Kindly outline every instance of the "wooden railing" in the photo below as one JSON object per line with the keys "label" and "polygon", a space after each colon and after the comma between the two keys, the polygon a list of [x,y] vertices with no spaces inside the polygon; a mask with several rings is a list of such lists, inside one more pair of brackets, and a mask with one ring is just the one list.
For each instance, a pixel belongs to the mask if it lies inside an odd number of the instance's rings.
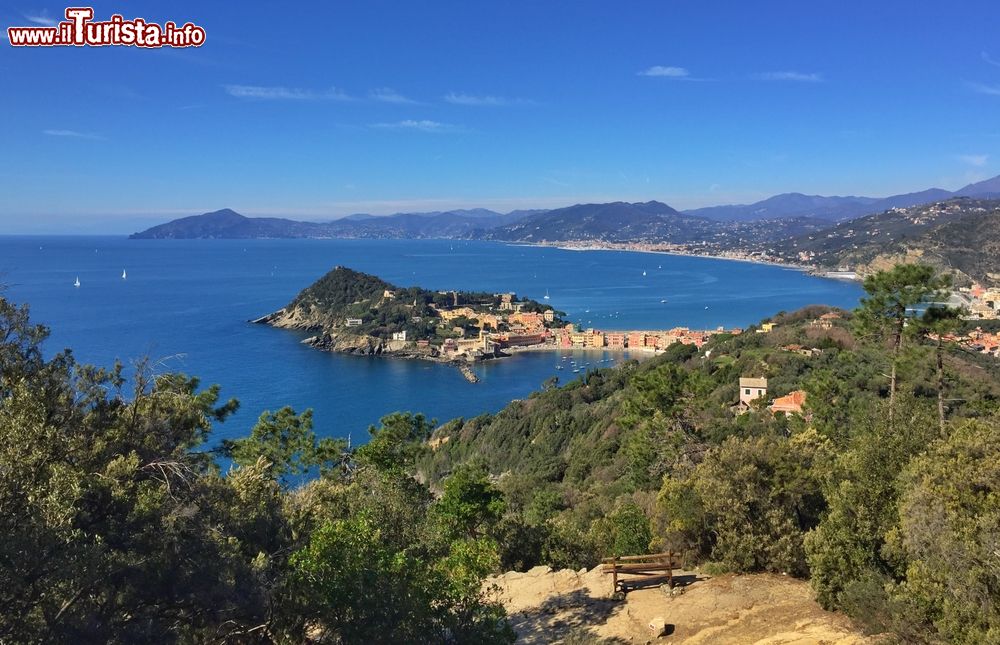
{"label": "wooden railing", "polygon": [[[665,577],[670,588],[674,587],[673,569],[680,568],[674,552],[632,556],[619,556],[602,559],[602,572],[612,574],[614,592],[623,594],[627,592],[629,587],[647,580],[651,577]],[[631,576],[637,576],[640,578],[620,578],[624,575]]]}

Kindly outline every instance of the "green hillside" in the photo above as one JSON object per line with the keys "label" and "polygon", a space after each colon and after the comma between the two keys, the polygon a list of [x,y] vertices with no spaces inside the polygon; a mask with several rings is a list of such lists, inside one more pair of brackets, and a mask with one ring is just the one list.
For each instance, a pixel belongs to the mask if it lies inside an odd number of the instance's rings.
{"label": "green hillside", "polygon": [[990,282],[1000,279],[1000,200],[957,198],[908,208],[894,208],[878,214],[843,223],[829,229],[796,237],[773,245],[773,254],[791,261],[801,261],[800,253],[809,254],[808,262],[829,268],[846,267],[870,271],[887,268],[900,261],[917,261],[956,273],[964,281]]}
{"label": "green hillside", "polygon": [[[591,567],[603,557],[671,549],[706,572],[774,572],[808,578],[823,606],[846,612],[866,628],[902,642],[992,643],[1000,630],[1000,573],[995,565],[1000,522],[1000,371],[996,360],[936,340],[964,323],[940,306],[916,313],[941,285],[927,268],[907,265],[866,280],[868,296],[854,313],[819,307],[781,314],[739,335],[720,335],[700,349],[678,344],[650,361],[590,372],[563,386],[549,380],[539,392],[494,414],[437,425],[418,414],[394,413],[372,426],[365,445],[314,436],[310,410],[265,412],[247,437],[215,442],[210,432],[239,406],[182,374],[158,374],[140,364],[130,392],[121,366],[106,370],[78,365],[68,352],[47,359],[41,348],[48,331],[32,323],[26,310],[0,298],[0,628],[2,642],[319,642],[512,643],[502,603],[482,582],[491,573],[534,566]],[[367,277],[350,289],[318,287],[309,298],[345,307],[384,285]],[[742,377],[767,378],[767,395],[739,407]],[[806,393],[801,411],[771,412],[771,400],[800,390]]]}

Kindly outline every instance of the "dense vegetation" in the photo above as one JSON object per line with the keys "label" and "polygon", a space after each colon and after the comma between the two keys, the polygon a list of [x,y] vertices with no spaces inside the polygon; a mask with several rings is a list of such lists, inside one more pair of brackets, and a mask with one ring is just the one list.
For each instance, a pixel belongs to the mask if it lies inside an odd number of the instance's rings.
{"label": "dense vegetation", "polygon": [[[718,338],[701,350],[679,344],[655,359],[591,373],[561,388],[550,387],[495,414],[450,422],[434,433],[435,450],[419,461],[422,472],[434,482],[461,464],[475,464],[490,471],[504,493],[509,511],[497,528],[502,563],[528,567],[540,562],[569,567],[591,566],[602,556],[670,547],[712,571],[774,571],[810,578],[824,607],[844,609],[874,631],[893,631],[908,641],[996,642],[1000,635],[1000,574],[993,552],[1000,539],[1000,480],[997,476],[1000,382],[996,360],[967,353],[926,336],[960,324],[955,311],[933,306],[919,317],[912,306],[946,285],[925,267],[904,266],[868,279],[863,307],[826,325],[812,324],[828,308],[814,307],[773,317],[774,331]],[[768,377],[768,399],[800,388],[807,392],[806,415],[774,415],[761,404],[743,415],[734,410],[740,376]],[[644,549],[629,536],[650,535]]]}
{"label": "dense vegetation", "polygon": [[[367,445],[348,452],[340,442],[313,436],[310,415],[285,409],[263,415],[250,437],[223,446],[234,465],[223,474],[205,448],[211,427],[238,407],[235,401],[221,401],[219,387],[201,388],[197,380],[174,374],[152,375],[141,365],[133,391],[126,395],[121,366],[106,371],[76,364],[69,352],[44,360],[40,346],[48,332],[29,321],[27,309],[0,301],[0,642],[434,642],[509,642],[512,638],[501,607],[480,591],[480,579],[498,566],[495,544],[481,538],[482,526],[503,510],[502,502],[482,476],[455,477],[439,499],[409,475],[415,450],[432,430],[423,417],[397,414],[384,418]],[[293,490],[284,482],[305,471],[322,475]]]}
{"label": "dense vegetation", "polygon": [[[649,361],[591,372],[561,387],[550,381],[537,393],[493,415],[453,420],[436,429],[420,415],[394,414],[383,418],[366,445],[353,448],[312,434],[311,413],[286,409],[263,414],[250,436],[211,448],[210,429],[238,406],[182,374],[153,375],[141,365],[128,393],[121,366],[106,371],[78,365],[67,352],[45,360],[40,350],[47,331],[29,321],[27,310],[0,301],[0,642],[511,642],[501,605],[481,585],[488,573],[540,564],[592,567],[602,556],[669,548],[711,571],[771,571],[809,577],[823,606],[844,610],[873,631],[893,633],[906,642],[1000,643],[1000,380],[995,360],[965,353],[930,336],[960,324],[956,310],[914,307],[945,285],[924,267],[908,266],[874,276],[864,284],[869,294],[857,311],[814,325],[825,306],[776,315],[772,332],[717,337],[702,349],[679,345]],[[737,414],[738,378],[767,376],[769,398],[800,389],[807,391],[805,415],[774,415],[760,402]],[[222,473],[217,452],[232,464]]]}

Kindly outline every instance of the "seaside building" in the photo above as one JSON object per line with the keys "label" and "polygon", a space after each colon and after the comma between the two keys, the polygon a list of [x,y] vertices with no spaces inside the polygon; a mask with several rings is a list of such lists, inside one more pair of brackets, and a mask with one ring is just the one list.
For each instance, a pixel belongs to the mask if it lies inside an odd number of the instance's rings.
{"label": "seaside building", "polygon": [[645,332],[638,331],[628,332],[627,339],[627,346],[630,348],[641,348],[645,346]]}
{"label": "seaside building", "polygon": [[363,320],[359,318],[347,318],[345,322],[347,328],[360,326],[363,324]]}
{"label": "seaside building", "polygon": [[391,336],[392,340],[397,341],[407,341],[407,330],[401,330],[403,331],[393,332]]}
{"label": "seaside building", "polygon": [[665,349],[679,340],[675,337],[668,333],[664,333],[657,336],[657,341],[656,348],[661,350]]}
{"label": "seaside building", "polygon": [[606,347],[616,349],[624,349],[626,345],[626,334],[623,332],[609,332],[605,334]]}

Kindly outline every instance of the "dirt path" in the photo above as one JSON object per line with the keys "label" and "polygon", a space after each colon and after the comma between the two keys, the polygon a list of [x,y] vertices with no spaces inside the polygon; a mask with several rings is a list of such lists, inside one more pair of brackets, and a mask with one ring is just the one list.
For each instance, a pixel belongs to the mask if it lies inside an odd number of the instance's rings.
{"label": "dirt path", "polygon": [[[843,616],[823,611],[815,601],[807,583],[787,577],[767,574],[707,578],[688,572],[677,575],[678,586],[671,596],[668,589],[654,586],[629,592],[625,601],[612,601],[610,578],[596,569],[589,571],[552,571],[545,567],[537,567],[526,573],[511,572],[491,579],[506,606],[520,643],[656,643],[795,645],[804,644],[857,645],[869,642]],[[656,618],[664,619],[666,635],[654,637],[648,624]]]}

